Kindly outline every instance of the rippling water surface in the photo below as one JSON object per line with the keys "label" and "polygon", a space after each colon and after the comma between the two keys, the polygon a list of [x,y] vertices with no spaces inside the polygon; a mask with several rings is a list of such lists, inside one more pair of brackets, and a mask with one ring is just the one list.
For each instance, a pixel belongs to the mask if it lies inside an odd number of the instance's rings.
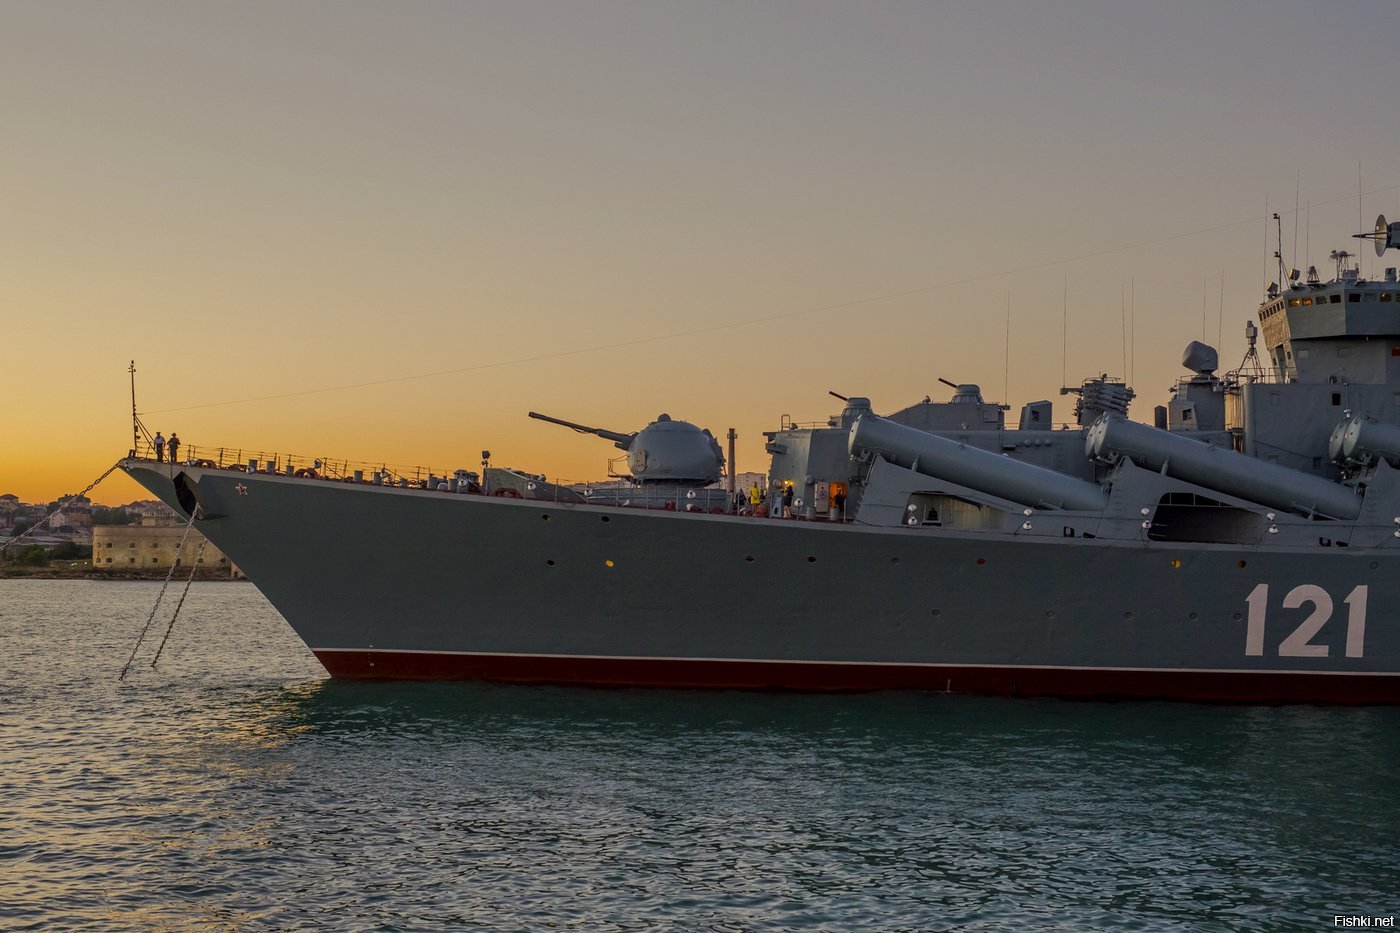
{"label": "rippling water surface", "polygon": [[630,930],[1128,928],[1331,928],[1334,914],[1394,915],[1400,886],[1400,710],[1012,700],[903,693],[844,696],[333,682],[249,583],[196,583],[157,670],[145,650],[125,682],[116,679],[159,588],[149,583],[0,580],[0,927],[24,929],[420,929],[449,928]]}

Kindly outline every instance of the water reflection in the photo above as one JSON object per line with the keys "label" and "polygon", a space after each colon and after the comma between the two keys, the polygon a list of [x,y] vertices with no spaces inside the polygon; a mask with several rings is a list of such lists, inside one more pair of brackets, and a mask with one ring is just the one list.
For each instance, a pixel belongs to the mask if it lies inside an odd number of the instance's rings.
{"label": "water reflection", "polygon": [[1325,925],[1333,910],[1384,913],[1400,879],[1400,796],[1390,776],[1400,769],[1400,710],[989,699],[906,693],[841,696],[329,681],[253,590],[213,591],[159,670],[140,669],[123,685],[97,664],[130,644],[127,631],[95,628],[73,603],[139,624],[146,593],[119,588],[29,588],[5,604],[0,743],[0,869],[6,880],[0,922],[109,926],[307,929],[331,916],[338,927],[537,926],[767,928],[1000,928],[1032,918],[1039,928],[1085,929],[1131,918],[1144,927]]}

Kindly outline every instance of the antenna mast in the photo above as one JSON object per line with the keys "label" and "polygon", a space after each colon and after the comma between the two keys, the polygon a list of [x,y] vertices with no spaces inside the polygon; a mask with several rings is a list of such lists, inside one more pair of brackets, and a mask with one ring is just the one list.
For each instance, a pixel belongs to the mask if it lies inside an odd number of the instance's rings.
{"label": "antenna mast", "polygon": [[129,370],[131,386],[132,414],[133,443],[130,456],[135,457],[139,444],[139,420],[137,412],[136,403],[135,384],[134,380],[136,369],[132,359],[129,366]]}
{"label": "antenna mast", "polygon": [[1290,268],[1298,268],[1297,255],[1297,247],[1299,219],[1299,203],[1301,187],[1301,172],[1299,169],[1295,178],[1295,199],[1294,222],[1292,253],[1292,257],[1290,263]]}
{"label": "antenna mast", "polygon": [[1062,299],[1062,384],[1063,386],[1067,379],[1067,292],[1068,288],[1067,281],[1067,272],[1064,279],[1064,285]]}
{"label": "antenna mast", "polygon": [[1223,267],[1220,276],[1219,308],[1218,313],[1217,340],[1217,346],[1223,345],[1223,311],[1224,289],[1224,277],[1225,271]]}
{"label": "antenna mast", "polygon": [[1003,402],[1010,404],[1009,389],[1010,334],[1011,318],[1011,298],[1009,290],[1007,296],[1006,314],[1005,337],[1004,378]]}
{"label": "antenna mast", "polygon": [[1126,295],[1124,283],[1120,282],[1120,325],[1122,341],[1122,369],[1125,382],[1130,382],[1128,367],[1128,347],[1127,324]]}
{"label": "antenna mast", "polygon": [[1202,342],[1208,341],[1207,332],[1207,307],[1208,285],[1208,277],[1203,277],[1202,317],[1202,334],[1201,338]]}
{"label": "antenna mast", "polygon": [[1136,328],[1135,313],[1135,275],[1130,280],[1129,287],[1130,291],[1129,306],[1129,314],[1131,334],[1130,345],[1130,352],[1128,372],[1128,380],[1130,384],[1135,381]]}

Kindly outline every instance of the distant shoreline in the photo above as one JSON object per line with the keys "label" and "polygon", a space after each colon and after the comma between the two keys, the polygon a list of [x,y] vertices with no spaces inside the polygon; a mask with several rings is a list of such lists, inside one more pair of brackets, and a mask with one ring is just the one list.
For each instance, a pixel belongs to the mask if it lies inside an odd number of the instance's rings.
{"label": "distant shoreline", "polygon": [[[128,580],[141,581],[164,580],[169,572],[168,568],[150,571],[111,571],[97,570],[84,566],[39,566],[35,567],[0,565],[0,579],[86,580]],[[241,582],[246,581],[246,577],[231,577],[226,569],[221,570],[197,570],[194,579],[201,582],[217,581]],[[181,580],[188,579],[188,571],[177,571],[175,576]]]}

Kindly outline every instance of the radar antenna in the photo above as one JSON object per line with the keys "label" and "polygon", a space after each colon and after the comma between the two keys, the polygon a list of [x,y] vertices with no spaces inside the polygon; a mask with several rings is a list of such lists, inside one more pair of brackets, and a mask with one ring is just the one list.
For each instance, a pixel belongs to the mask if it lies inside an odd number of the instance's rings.
{"label": "radar antenna", "polygon": [[1226,374],[1225,382],[1229,385],[1236,385],[1242,382],[1255,382],[1264,378],[1265,372],[1257,350],[1257,338],[1260,331],[1254,321],[1250,320],[1245,323],[1245,333],[1247,344],[1247,351],[1239,367]]}
{"label": "radar antenna", "polygon": [[1372,240],[1377,257],[1382,257],[1386,249],[1391,248],[1400,249],[1400,222],[1388,224],[1385,216],[1382,214],[1377,217],[1374,232],[1354,235],[1355,239]]}

